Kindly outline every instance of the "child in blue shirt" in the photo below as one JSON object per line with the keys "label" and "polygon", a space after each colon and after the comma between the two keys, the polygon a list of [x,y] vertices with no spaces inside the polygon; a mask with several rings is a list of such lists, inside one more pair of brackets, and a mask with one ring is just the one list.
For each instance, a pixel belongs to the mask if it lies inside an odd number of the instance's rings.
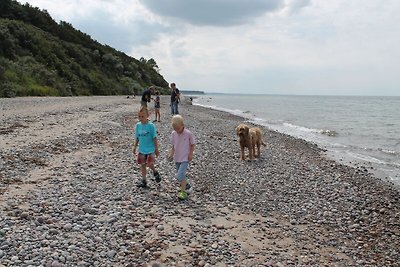
{"label": "child in blue shirt", "polygon": [[136,186],[143,188],[148,188],[146,177],[147,173],[147,167],[149,167],[153,172],[156,182],[160,183],[161,179],[160,175],[155,168],[154,164],[155,160],[155,156],[159,155],[158,147],[157,134],[157,130],[155,125],[148,119],[149,115],[147,108],[142,106],[139,111],[138,114],[139,121],[136,125],[135,130],[135,141],[133,151],[134,155],[136,155],[136,151],[138,146],[139,146],[137,157],[137,162],[141,167],[141,171],[142,177],[141,181]]}

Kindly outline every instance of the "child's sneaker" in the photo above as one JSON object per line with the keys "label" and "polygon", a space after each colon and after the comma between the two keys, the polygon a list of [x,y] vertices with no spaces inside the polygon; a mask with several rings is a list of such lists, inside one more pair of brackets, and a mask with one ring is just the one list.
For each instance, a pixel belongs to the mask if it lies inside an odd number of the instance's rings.
{"label": "child's sneaker", "polygon": [[142,188],[148,188],[147,181],[143,179],[137,184],[137,187]]}
{"label": "child's sneaker", "polygon": [[188,196],[186,192],[182,191],[179,191],[178,196],[178,198],[181,200],[183,200],[187,199]]}
{"label": "child's sneaker", "polygon": [[192,186],[188,181],[186,185],[186,190],[185,190],[187,194],[190,194],[192,191]]}
{"label": "child's sneaker", "polygon": [[190,190],[192,187],[190,183],[188,181],[186,184],[186,190]]}
{"label": "child's sneaker", "polygon": [[156,170],[153,174],[156,182],[158,183],[161,182],[161,178],[159,172],[157,171]]}

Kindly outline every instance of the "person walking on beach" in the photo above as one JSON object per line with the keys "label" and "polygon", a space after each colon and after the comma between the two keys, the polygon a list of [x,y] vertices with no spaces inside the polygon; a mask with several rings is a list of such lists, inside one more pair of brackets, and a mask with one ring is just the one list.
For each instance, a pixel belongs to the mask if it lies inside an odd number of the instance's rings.
{"label": "person walking on beach", "polygon": [[170,161],[174,161],[177,172],[176,178],[180,183],[180,189],[178,194],[178,198],[182,200],[186,199],[188,197],[187,190],[189,190],[191,186],[189,182],[188,184],[186,173],[190,162],[192,161],[195,148],[195,139],[193,134],[189,130],[184,127],[184,121],[181,115],[174,115],[171,121],[171,125],[173,129],[171,136],[171,142],[172,146],[168,158]]}
{"label": "person walking on beach", "polygon": [[160,92],[158,91],[155,92],[156,97],[154,99],[155,116],[154,122],[158,121],[159,123],[160,121]]}
{"label": "person walking on beach", "polygon": [[171,83],[170,85],[171,89],[171,111],[172,115],[180,114],[179,113],[178,108],[178,104],[180,100],[180,92],[178,88],[177,88],[175,83]]}
{"label": "person walking on beach", "polygon": [[136,186],[143,188],[148,188],[146,176],[147,174],[147,167],[152,170],[156,182],[159,183],[161,180],[160,173],[156,170],[154,165],[155,161],[155,157],[159,155],[157,135],[157,129],[155,125],[148,119],[149,115],[146,107],[142,106],[139,111],[138,114],[139,121],[136,125],[135,130],[135,141],[133,149],[133,154],[136,155],[136,151],[138,146],[139,146],[137,157],[137,162],[141,167],[141,173],[142,177],[141,181]]}

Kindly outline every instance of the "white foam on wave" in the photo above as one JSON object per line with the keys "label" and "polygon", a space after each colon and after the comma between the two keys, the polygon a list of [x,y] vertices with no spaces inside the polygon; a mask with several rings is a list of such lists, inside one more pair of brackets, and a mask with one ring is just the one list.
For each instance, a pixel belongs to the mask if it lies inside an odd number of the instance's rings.
{"label": "white foam on wave", "polygon": [[297,130],[295,131],[300,131],[308,133],[317,133],[321,132],[321,130],[310,128],[309,128],[302,126],[296,125],[289,123],[285,122],[284,124],[283,122],[283,126],[293,129]]}
{"label": "white foam on wave", "polygon": [[348,146],[341,143],[331,143],[329,144],[333,147],[340,148],[347,148]]}
{"label": "white foam on wave", "polygon": [[361,160],[374,163],[381,164],[388,164],[384,161],[383,161],[371,156],[348,151],[348,155],[359,160]]}
{"label": "white foam on wave", "polygon": [[320,133],[328,136],[333,137],[337,136],[338,134],[336,131],[332,130],[321,130]]}
{"label": "white foam on wave", "polygon": [[245,118],[254,117],[254,115],[249,111],[245,112],[241,110],[237,109],[230,109],[226,108],[218,107],[214,105],[211,105],[201,104],[197,102],[195,102],[192,104],[199,106],[209,108],[216,110],[217,110],[229,113],[235,115],[240,116]]}
{"label": "white foam on wave", "polygon": [[400,154],[398,151],[383,149],[380,150],[380,151],[387,154],[393,155]]}

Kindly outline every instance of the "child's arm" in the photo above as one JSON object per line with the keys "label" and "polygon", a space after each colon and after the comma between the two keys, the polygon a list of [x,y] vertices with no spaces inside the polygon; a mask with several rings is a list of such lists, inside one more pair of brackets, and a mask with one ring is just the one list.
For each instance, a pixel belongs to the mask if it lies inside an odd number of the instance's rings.
{"label": "child's arm", "polygon": [[152,139],[154,140],[155,151],[155,155],[158,157],[159,156],[158,143],[158,139],[156,138]]}
{"label": "child's arm", "polygon": [[137,144],[138,146],[139,141],[136,137],[133,149],[133,154],[136,154]]}
{"label": "child's arm", "polygon": [[173,160],[173,156],[175,151],[174,146],[172,145],[168,156],[168,160],[171,161]]}
{"label": "child's arm", "polygon": [[191,161],[192,161],[193,157],[193,153],[195,149],[195,144],[192,144],[190,147],[189,155],[188,156],[188,160]]}

